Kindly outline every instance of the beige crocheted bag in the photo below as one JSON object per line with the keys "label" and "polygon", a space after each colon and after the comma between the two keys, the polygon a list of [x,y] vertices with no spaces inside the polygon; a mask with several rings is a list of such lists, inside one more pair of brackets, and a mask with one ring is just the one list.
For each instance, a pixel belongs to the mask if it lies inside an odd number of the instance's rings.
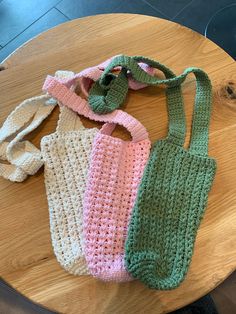
{"label": "beige crocheted bag", "polygon": [[[45,185],[49,208],[50,226],[51,235],[54,252],[58,261],[64,269],[73,274],[77,275],[88,274],[87,267],[83,252],[82,223],[82,206],[91,149],[93,140],[98,131],[96,128],[90,129],[84,128],[78,115],[69,109],[59,105],[60,109],[60,114],[56,131],[55,133],[43,137],[41,141],[41,151],[28,141],[20,141],[27,134],[36,128],[52,111],[57,104],[55,100],[46,95],[43,95],[26,100],[15,109],[7,119],[0,130],[0,153],[1,159],[7,160],[10,164],[0,163],[0,175],[9,180],[19,182],[25,180],[27,176],[36,173],[40,167],[44,164]],[[68,72],[58,71],[56,75],[60,78],[70,77],[74,73]]]}

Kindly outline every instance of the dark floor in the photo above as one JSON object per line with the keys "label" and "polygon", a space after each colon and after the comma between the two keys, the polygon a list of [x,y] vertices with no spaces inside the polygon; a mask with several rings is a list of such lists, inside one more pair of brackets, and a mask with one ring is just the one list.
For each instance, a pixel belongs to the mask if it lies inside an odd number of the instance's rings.
{"label": "dark floor", "polygon": [[[42,32],[59,24],[75,18],[104,13],[121,13],[123,12],[145,14],[171,20],[186,26],[204,35],[214,41],[236,59],[236,0],[144,0],[134,0],[130,1],[126,0],[61,0],[39,0],[35,6],[36,1],[30,0],[0,0],[0,62],[18,47],[31,38]],[[32,304],[27,300],[22,297],[2,281],[0,281],[0,314],[9,314],[52,313]],[[236,314],[236,273],[235,273],[211,293],[217,307],[219,314]],[[210,310],[204,311],[198,308],[198,303],[201,307],[204,302],[209,302],[208,297],[202,301],[178,312],[178,314],[188,314],[193,313],[204,314],[211,314]]]}

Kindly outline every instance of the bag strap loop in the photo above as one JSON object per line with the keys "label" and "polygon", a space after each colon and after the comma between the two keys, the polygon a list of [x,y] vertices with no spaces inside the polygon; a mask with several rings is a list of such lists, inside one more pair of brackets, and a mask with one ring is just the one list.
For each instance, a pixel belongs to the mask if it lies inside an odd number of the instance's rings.
{"label": "bag strap loop", "polygon": [[41,124],[43,120],[47,118],[55,107],[57,102],[46,95],[42,95],[25,100],[18,106],[15,109],[8,117],[3,124],[0,130],[0,159],[8,162],[11,164],[7,164],[3,162],[0,163],[0,176],[1,176],[12,181],[20,182],[26,179],[27,176],[35,174],[43,164],[40,150],[27,140],[21,141],[24,137],[35,129]]}
{"label": "bag strap loop", "polygon": [[109,114],[103,115],[98,115],[92,112],[86,100],[79,96],[65,85],[52,76],[47,76],[47,77],[43,86],[43,90],[48,93],[62,104],[68,107],[82,115],[92,120],[101,122],[105,122],[122,125],[131,133],[132,138],[134,142],[140,141],[149,138],[146,130],[144,126],[136,119],[125,112],[120,110],[116,110]]}
{"label": "bag strap loop", "polygon": [[[110,108],[114,108],[114,104],[109,103],[109,93],[113,93],[113,99],[117,100],[115,106],[120,106],[119,99],[119,95],[123,92],[122,98],[125,98],[127,89],[120,90],[117,96],[115,90],[111,91],[116,84],[117,76],[111,76],[113,67],[121,66],[123,73],[130,73],[134,79],[141,83],[149,85],[160,85],[165,84],[167,87],[166,94],[169,119],[169,130],[167,138],[182,146],[185,140],[186,126],[185,116],[183,104],[183,100],[181,90],[181,85],[189,74],[194,73],[196,80],[196,92],[190,142],[189,151],[195,152],[202,155],[206,155],[208,151],[208,138],[212,99],[212,88],[210,80],[207,74],[201,69],[193,67],[188,68],[180,75],[176,76],[172,71],[162,64],[153,60],[140,56],[131,57],[125,56],[116,56],[104,71],[100,79],[92,87],[89,94],[89,101],[91,106],[97,108],[98,104],[92,101],[98,92],[106,98],[106,106]],[[150,75],[142,69],[139,65],[141,62],[146,64],[151,67],[159,70],[163,72],[166,78],[163,79]]]}

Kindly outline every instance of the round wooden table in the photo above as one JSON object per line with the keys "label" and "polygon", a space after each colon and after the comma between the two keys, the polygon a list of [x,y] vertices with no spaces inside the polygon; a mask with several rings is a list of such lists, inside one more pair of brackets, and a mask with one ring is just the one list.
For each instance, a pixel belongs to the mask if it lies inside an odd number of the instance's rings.
{"label": "round wooden table", "polygon": [[[119,313],[166,313],[188,304],[209,292],[236,269],[236,87],[236,65],[233,59],[211,41],[189,29],[168,21],[146,16],[123,14],[111,14],[78,19],[58,26],[38,36],[21,47],[2,64],[7,68],[0,72],[0,120],[1,124],[14,107],[24,99],[41,93],[42,84],[47,74],[52,74],[59,69],[78,71],[98,63],[115,54],[144,55],[162,62],[179,74],[188,66],[202,67],[209,74],[214,87],[214,103],[210,131],[210,156],[215,157],[218,163],[218,170],[209,198],[208,207],[198,233],[192,263],[185,281],[178,288],[171,291],[157,291],[149,289],[138,281],[127,283],[104,283],[89,276],[77,277],[68,274],[59,266],[53,253],[50,239],[48,210],[43,179],[43,170],[23,183],[12,183],[0,178],[0,212],[1,216],[0,229],[0,269],[2,278],[24,295],[35,302],[61,313],[98,313],[108,314]],[[144,91],[130,92],[125,109],[136,117],[147,127],[152,141],[165,136],[167,131],[167,119],[164,90],[148,86]],[[56,110],[48,120],[28,137],[39,147],[41,136],[54,131],[58,114]],[[183,89],[189,128],[195,91],[195,81],[191,76],[184,85]],[[96,123],[86,121],[85,126],[92,126]]]}

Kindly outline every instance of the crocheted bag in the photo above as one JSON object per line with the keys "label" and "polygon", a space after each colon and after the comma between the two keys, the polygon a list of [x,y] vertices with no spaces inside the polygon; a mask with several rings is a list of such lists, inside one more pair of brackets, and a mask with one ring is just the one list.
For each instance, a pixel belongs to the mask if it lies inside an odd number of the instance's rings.
{"label": "crocheted bag", "polygon": [[[43,89],[63,104],[83,115],[93,120],[112,123],[113,124],[104,126],[94,139],[84,203],[84,224],[85,254],[89,270],[91,274],[104,280],[124,281],[132,279],[125,269],[124,260],[124,245],[131,212],[136,196],[138,187],[149,155],[150,143],[146,130],[141,123],[123,111],[117,110],[110,114],[104,115],[96,115],[90,109],[86,101],[82,100],[73,92],[54,78],[48,76],[45,82]],[[110,136],[110,135],[116,124],[120,124],[129,130],[133,139],[131,142],[126,141]]]}
{"label": "crocheted bag", "polygon": [[[43,137],[41,141],[41,149],[44,162],[44,171],[46,191],[49,206],[50,226],[53,248],[58,261],[65,270],[75,275],[84,275],[88,274],[87,265],[84,256],[82,223],[83,211],[83,200],[87,177],[90,155],[94,138],[98,131],[97,128],[88,129],[84,128],[78,115],[68,108],[60,106],[60,113],[57,128],[55,133]],[[60,77],[64,73],[60,70]],[[70,78],[74,75],[71,71]]]}
{"label": "crocheted bag", "polygon": [[[99,129],[85,129],[82,125],[79,116],[71,110],[65,107],[60,106],[60,114],[56,132],[42,138],[41,143],[41,151],[29,142],[25,141],[19,142],[23,137],[37,127],[51,112],[58,102],[46,95],[42,95],[25,101],[12,112],[5,122],[0,132],[2,142],[1,149],[2,155],[8,157],[9,165],[1,164],[1,174],[6,178],[16,181],[23,181],[27,176],[27,174],[34,174],[44,163],[44,169],[45,185],[49,208],[50,228],[53,248],[57,259],[63,268],[69,272],[77,275],[88,274],[87,265],[84,257],[83,248],[82,217],[83,199],[87,176],[89,160],[93,140]],[[63,81],[75,76],[73,72],[62,71],[58,71],[55,76]],[[7,141],[10,135],[14,135],[19,129],[20,131],[9,144]],[[25,127],[26,123],[30,124]]]}
{"label": "crocheted bag", "polygon": [[[154,145],[142,179],[132,216],[126,246],[126,264],[128,269],[134,277],[139,279],[151,288],[160,289],[172,289],[178,286],[183,280],[188,270],[191,260],[197,231],[207,205],[207,198],[216,172],[216,161],[208,156],[208,133],[210,117],[212,96],[211,85],[209,78],[201,69],[189,68],[183,74],[176,78],[165,80],[165,84],[172,86],[167,89],[169,124],[169,132],[166,139],[157,141]],[[185,117],[180,89],[174,85],[183,81],[191,71],[196,77],[197,85],[190,144],[188,149],[183,148],[186,130]]]}
{"label": "crocheted bag", "polygon": [[60,107],[60,116],[57,127],[56,132],[42,138],[41,143],[41,149],[44,162],[44,171],[46,191],[49,206],[50,226],[53,248],[58,261],[64,269],[73,274],[78,275],[88,274],[88,272],[83,250],[83,233],[82,229],[83,201],[89,163],[89,157],[91,152],[93,139],[98,131],[96,128],[88,129],[83,127],[78,116],[72,111],[65,107]]}
{"label": "crocheted bag", "polygon": [[[65,269],[74,274],[87,274],[87,267],[83,255],[82,222],[82,202],[85,185],[88,166],[88,160],[91,149],[91,144],[97,130],[85,130],[81,124],[78,116],[67,108],[61,108],[61,112],[57,130],[54,134],[44,137],[41,142],[42,152],[28,141],[22,141],[23,137],[38,127],[43,120],[48,116],[57,104],[55,100],[46,95],[42,95],[26,100],[15,109],[7,119],[0,130],[0,158],[9,162],[9,164],[4,163],[0,163],[0,175],[12,181],[20,182],[26,179],[28,175],[34,175],[45,162],[45,182],[49,206],[51,235],[55,254],[58,260]],[[57,79],[62,81],[69,86],[73,88],[78,78],[80,81],[80,87],[84,94],[88,94],[88,90],[92,82],[100,77],[105,66],[111,59],[97,66],[85,70],[75,76],[73,72],[63,71],[56,72]],[[135,89],[143,88],[144,84],[139,84],[129,79],[130,88]],[[142,68],[152,74],[152,69],[144,65]],[[69,168],[72,160],[74,168]],[[71,181],[73,178],[76,182]]]}

